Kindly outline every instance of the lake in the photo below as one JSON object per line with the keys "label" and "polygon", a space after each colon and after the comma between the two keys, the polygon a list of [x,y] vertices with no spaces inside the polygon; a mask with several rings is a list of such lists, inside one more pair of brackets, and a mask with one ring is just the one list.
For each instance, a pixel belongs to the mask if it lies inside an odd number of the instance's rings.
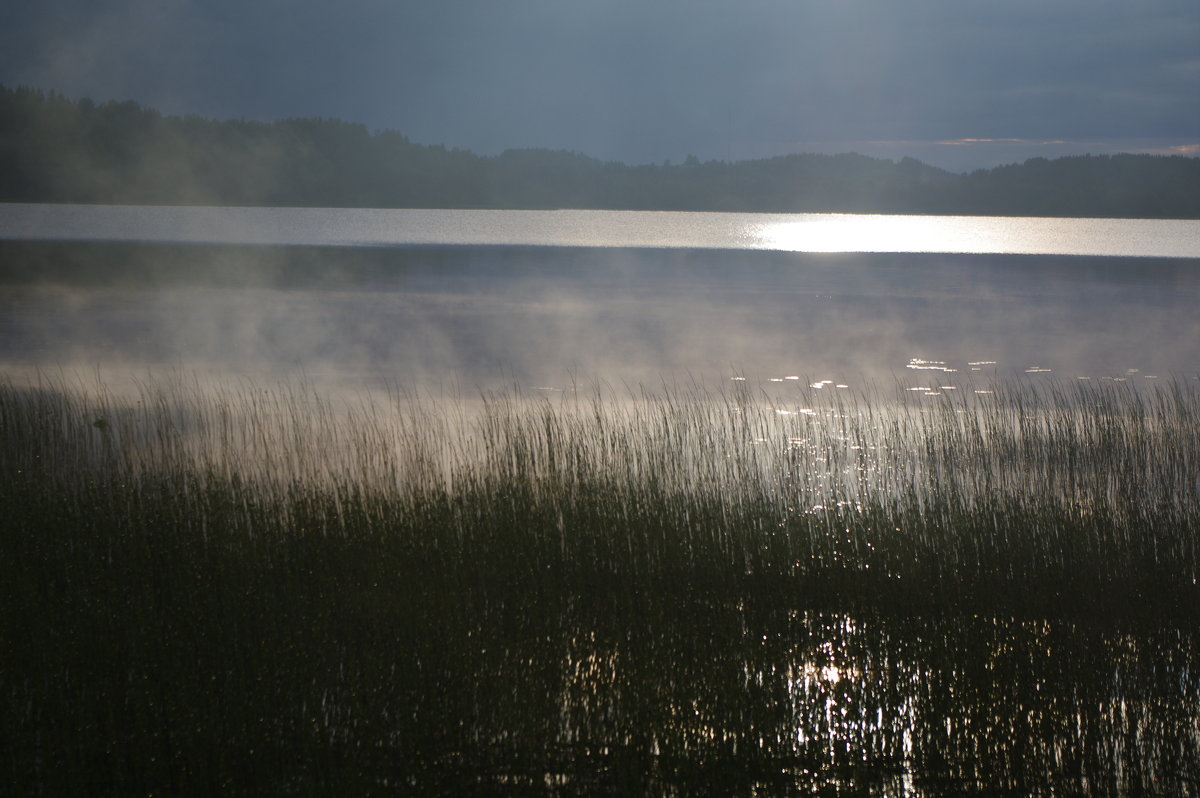
{"label": "lake", "polygon": [[[271,380],[299,372],[332,384],[394,382],[471,387],[510,383],[560,388],[572,379],[655,383],[664,378],[752,379],[766,387],[790,377],[852,385],[899,378],[920,387],[934,376],[959,379],[1003,374],[1143,380],[1199,370],[1200,221],[735,214],[129,207],[2,205],[0,241],[37,258],[14,254],[4,260],[15,287],[0,300],[3,359],[10,373],[53,364],[91,369],[100,363],[125,373],[169,364]],[[23,263],[38,274],[14,275]]]}
{"label": "lake", "polygon": [[182,207],[11,204],[0,204],[0,239],[327,246],[526,246],[756,250],[811,252],[985,253],[1200,258],[1200,221],[1182,220],[1075,219],[1020,217],[918,216],[838,214],[773,214],[562,210],[558,211]]}
{"label": "lake", "polygon": [[6,768],[14,790],[62,793],[329,791],[498,794],[1135,795],[1185,795],[1200,782],[1199,482],[1200,264],[1196,222],[782,215],[7,206],[0,216],[0,511],[15,534],[0,535],[0,594],[25,645],[6,647],[0,727],[17,729]]}

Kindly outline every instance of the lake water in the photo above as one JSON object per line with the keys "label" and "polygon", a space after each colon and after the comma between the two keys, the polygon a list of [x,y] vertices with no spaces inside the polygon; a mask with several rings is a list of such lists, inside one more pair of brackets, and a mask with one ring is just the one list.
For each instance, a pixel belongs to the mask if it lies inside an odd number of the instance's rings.
{"label": "lake water", "polygon": [[[103,605],[146,606],[106,544],[115,587],[94,605],[31,626],[60,657],[24,656],[0,709],[22,733],[12,761],[44,780],[54,761],[45,740],[86,746],[75,775],[123,771],[113,751],[142,752],[126,718],[151,717],[165,758],[235,768],[251,749],[271,751],[288,779],[307,751],[327,751],[365,784],[439,793],[679,793],[931,796],[946,794],[1178,795],[1196,786],[1200,772],[1200,643],[1193,602],[1154,617],[1139,604],[1167,605],[1156,582],[1128,583],[1117,616],[1071,593],[1072,611],[939,607],[927,613],[871,603],[809,607],[784,583],[728,583],[666,597],[583,580],[564,589],[538,561],[534,591],[510,573],[501,547],[461,572],[412,564],[408,549],[328,593],[315,572],[289,573],[286,594],[322,595],[285,613],[297,634],[197,634],[203,645],[180,647],[175,622],[131,626],[128,663],[100,656],[82,666],[75,640],[95,638]],[[0,205],[0,377],[43,384],[46,371],[144,383],[179,372],[233,379],[233,396],[259,414],[258,387],[299,375],[323,388],[456,389],[466,394],[515,382],[537,399],[602,380],[624,397],[642,385],[711,383],[755,398],[803,427],[815,407],[877,407],[879,396],[908,400],[900,424],[1007,379],[1049,385],[1084,380],[1150,387],[1200,377],[1200,222],[802,215],[164,208]],[[1071,507],[1072,516],[1163,534],[1131,511],[1162,452],[1147,448],[1135,476],[1043,462],[1046,473],[1122,504]],[[1121,571],[1122,557],[1105,557],[1123,537],[1102,526],[1063,557],[1096,556],[1097,572]],[[1025,463],[1010,453],[967,474],[983,496]],[[1177,436],[1163,469],[1187,488],[1187,436]],[[1046,534],[1020,539],[1010,561],[1063,544]],[[249,732],[239,727],[216,683],[246,699]],[[242,588],[218,580],[197,589],[214,608]],[[1188,567],[1154,551],[1136,573],[1180,572]],[[104,455],[112,439],[89,418],[72,420]],[[558,511],[549,530],[518,528],[554,542],[576,529]],[[1183,540],[1195,503],[1183,489],[1173,497]],[[326,621],[340,644],[293,645]],[[808,453],[799,434],[769,444]],[[972,532],[990,546],[994,515]],[[244,446],[220,465],[247,468]],[[300,435],[262,441],[271,450]],[[764,540],[787,537],[768,524]]]}
{"label": "lake water", "polygon": [[831,214],[766,214],[563,210],[555,211],[182,207],[0,204],[0,239],[327,246],[533,246],[623,248],[670,248],[814,252],[981,253],[1200,258],[1200,221]]}
{"label": "lake water", "polygon": [[10,372],[54,364],[129,371],[172,365],[270,380],[295,373],[343,384],[392,382],[473,387],[508,382],[558,389],[574,379],[654,384],[663,378],[746,378],[767,387],[828,382],[858,387],[873,379],[938,390],[954,381],[1015,374],[1028,379],[1083,378],[1139,381],[1200,372],[1200,221],[548,211],[544,212],[265,208],[0,205],[0,238],[14,253],[3,264],[16,286],[0,297],[0,363]]}

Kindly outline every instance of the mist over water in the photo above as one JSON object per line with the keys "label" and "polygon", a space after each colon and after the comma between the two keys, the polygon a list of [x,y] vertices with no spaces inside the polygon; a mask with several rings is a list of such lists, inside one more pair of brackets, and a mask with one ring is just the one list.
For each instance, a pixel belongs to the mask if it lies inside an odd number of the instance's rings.
{"label": "mist over water", "polygon": [[357,388],[389,384],[418,388],[561,387],[592,381],[627,384],[685,381],[722,382],[738,376],[767,387],[826,381],[858,388],[870,382],[929,385],[1006,375],[1138,379],[1200,373],[1199,267],[1195,260],[982,255],[780,253],[735,251],[468,247],[388,249],[26,244],[46,259],[36,278],[18,280],[0,298],[0,365],[11,375],[46,369],[103,370],[110,378],[168,368],[270,381],[304,376],[322,383]]}

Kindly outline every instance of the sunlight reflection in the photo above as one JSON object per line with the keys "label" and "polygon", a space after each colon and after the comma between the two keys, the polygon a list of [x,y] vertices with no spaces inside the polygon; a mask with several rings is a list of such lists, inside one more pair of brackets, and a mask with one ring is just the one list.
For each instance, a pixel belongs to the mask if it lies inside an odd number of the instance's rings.
{"label": "sunlight reflection", "polygon": [[912,358],[906,367],[910,369],[919,370],[935,370],[949,373],[956,372],[957,368],[948,367],[945,361],[933,361],[920,358]]}
{"label": "sunlight reflection", "polygon": [[967,253],[1002,252],[1016,254],[1116,254],[1132,256],[1162,254],[1163,242],[1170,242],[1170,257],[1195,257],[1197,239],[1180,220],[1118,220],[1071,219],[1016,217],[943,216],[908,216],[834,213],[830,214],[765,214],[747,225],[741,238],[747,248],[804,252],[890,252]]}
{"label": "sunlight reflection", "polygon": [[933,217],[850,214],[815,214],[811,215],[794,215],[759,225],[751,231],[751,238],[759,248],[789,251],[824,252],[970,252],[996,246],[996,238],[1004,238],[1004,230],[995,226],[984,228],[967,217]]}

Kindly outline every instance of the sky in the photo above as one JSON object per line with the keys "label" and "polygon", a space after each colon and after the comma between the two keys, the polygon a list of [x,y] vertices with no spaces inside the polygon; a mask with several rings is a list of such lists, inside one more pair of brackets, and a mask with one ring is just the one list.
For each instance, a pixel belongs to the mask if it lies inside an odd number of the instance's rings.
{"label": "sky", "polygon": [[1200,4],[1194,0],[756,0],[338,0],[25,0],[0,10],[0,81],[104,101],[129,99],[171,113],[270,121],[290,117],[333,117],[403,133],[416,142],[468,149],[484,155],[526,146],[565,149],[624,163],[679,162],[691,153],[703,160],[739,160],[802,152],[857,152],[887,158],[910,156],[957,172],[1041,156],[1124,151],[1200,155]]}

